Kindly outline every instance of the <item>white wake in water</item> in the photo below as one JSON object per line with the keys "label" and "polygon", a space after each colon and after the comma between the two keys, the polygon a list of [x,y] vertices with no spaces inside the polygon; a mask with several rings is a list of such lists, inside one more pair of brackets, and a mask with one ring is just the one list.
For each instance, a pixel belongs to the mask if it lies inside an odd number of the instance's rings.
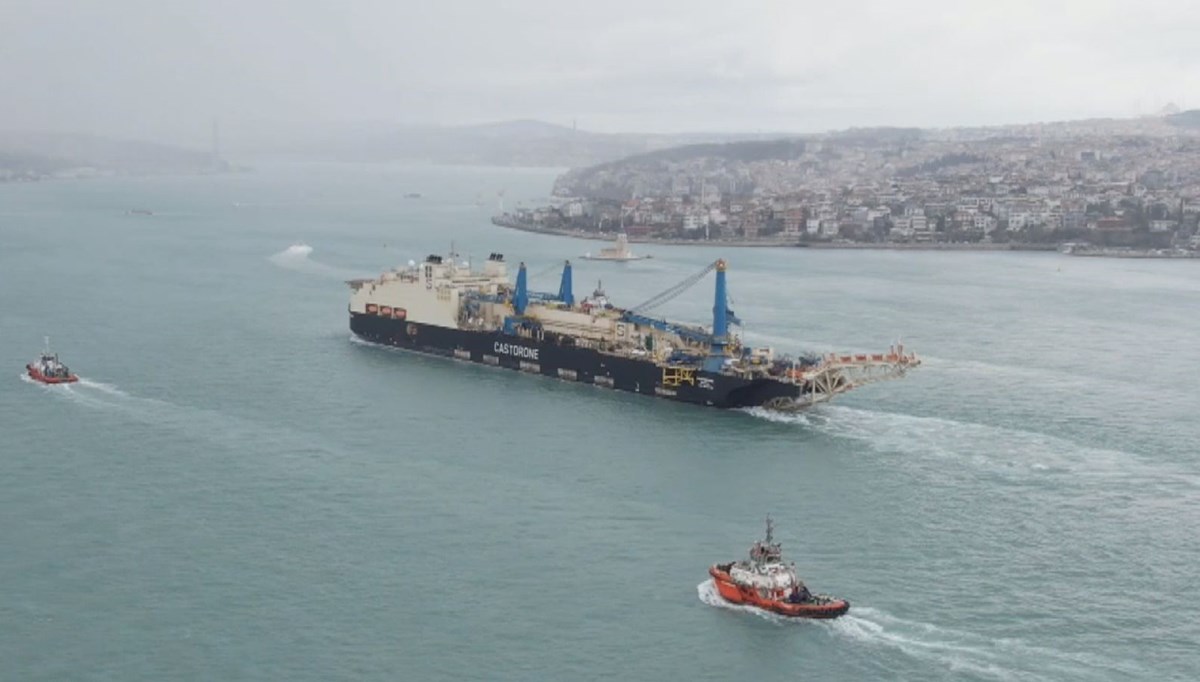
{"label": "white wake in water", "polygon": [[943,666],[951,671],[994,679],[1043,679],[1029,670],[1053,671],[1060,679],[1086,677],[1094,671],[1124,667],[1090,654],[1074,654],[1035,646],[1016,639],[996,639],[977,634],[899,618],[875,608],[852,606],[849,614],[833,620],[812,620],[788,618],[743,605],[732,604],[721,598],[712,579],[699,583],[697,590],[700,601],[710,606],[750,614],[779,626],[803,626],[823,628],[832,635],[865,646],[893,649],[913,658]]}
{"label": "white wake in water", "polygon": [[89,388],[104,393],[115,396],[126,397],[130,397],[129,395],[115,386],[105,383],[92,380],[85,377],[79,377],[78,386]]}
{"label": "white wake in water", "polygon": [[775,423],[793,424],[839,438],[858,441],[877,453],[902,455],[898,462],[903,465],[934,465],[939,471],[947,461],[1007,477],[1061,475],[1074,482],[1119,481],[1125,486],[1134,481],[1146,485],[1181,486],[1188,491],[1200,487],[1200,476],[1196,472],[1161,462],[1150,461],[1135,453],[1084,445],[1062,437],[1016,428],[831,405],[822,405],[809,411],[791,414],[756,408],[742,410],[748,415]]}
{"label": "white wake in water", "polygon": [[47,384],[34,380],[26,374],[20,374],[21,380],[77,403],[94,408],[129,411],[134,410],[140,405],[144,407],[152,406],[160,408],[170,404],[157,400],[132,396],[114,385],[80,376],[78,382],[62,384]]}
{"label": "white wake in water", "polygon": [[310,258],[314,248],[306,244],[300,243],[291,246],[269,257],[270,261],[276,265],[283,268],[305,272],[326,272],[330,270],[329,266],[315,261]]}
{"label": "white wake in water", "polygon": [[105,409],[112,406],[114,398],[125,395],[119,390],[110,385],[91,381],[81,376],[79,382],[64,384],[47,384],[34,380],[26,374],[22,374],[18,377],[24,382],[42,389],[52,394],[63,398],[72,402],[96,409]]}
{"label": "white wake in water", "polygon": [[37,382],[22,373],[21,380],[44,389],[49,393],[87,409],[99,411],[123,419],[180,434],[199,441],[206,441],[238,449],[246,448],[275,449],[293,453],[309,453],[319,448],[311,438],[296,433],[292,430],[256,422],[240,417],[205,408],[182,405],[163,400],[133,395],[114,385],[81,377],[79,383],[50,385]]}
{"label": "white wake in water", "polygon": [[997,679],[1090,679],[1100,672],[1120,671],[1128,675],[1136,674],[1138,667],[1090,653],[1078,653],[1042,647],[1016,638],[998,638],[904,619],[870,607],[851,608],[851,612],[842,618],[824,623],[838,636],[868,645],[892,648],[913,657],[945,665],[950,671],[969,673]]}
{"label": "white wake in water", "polygon": [[775,423],[788,424],[796,424],[806,426],[817,426],[823,423],[823,419],[813,411],[787,413],[760,407],[742,408],[741,411],[756,418]]}
{"label": "white wake in water", "polygon": [[282,268],[305,273],[317,275],[331,279],[344,280],[362,277],[363,273],[343,268],[334,267],[311,258],[314,248],[304,243],[297,243],[269,257],[268,260],[277,266]]}
{"label": "white wake in water", "polygon": [[283,262],[307,260],[313,251],[312,247],[303,243],[298,243],[290,246],[285,250],[274,255],[271,259]]}

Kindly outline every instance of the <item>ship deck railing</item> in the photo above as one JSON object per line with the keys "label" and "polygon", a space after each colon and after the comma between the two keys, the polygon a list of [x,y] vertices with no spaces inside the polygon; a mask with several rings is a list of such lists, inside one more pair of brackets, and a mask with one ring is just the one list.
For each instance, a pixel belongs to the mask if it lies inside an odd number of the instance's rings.
{"label": "ship deck railing", "polygon": [[908,353],[894,351],[887,353],[865,354],[846,354],[830,353],[822,357],[823,364],[853,366],[860,366],[869,364],[892,365],[913,365],[921,364],[915,353]]}

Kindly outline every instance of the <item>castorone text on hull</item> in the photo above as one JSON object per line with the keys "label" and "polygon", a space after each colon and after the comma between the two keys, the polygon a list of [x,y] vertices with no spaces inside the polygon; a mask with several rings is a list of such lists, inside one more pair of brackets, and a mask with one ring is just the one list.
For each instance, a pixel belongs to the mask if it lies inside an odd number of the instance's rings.
{"label": "castorone text on hull", "polygon": [[[349,310],[351,331],[364,340],[411,350],[679,401],[724,408],[763,406],[783,410],[799,410],[871,381],[901,376],[920,361],[897,346],[882,354],[776,355],[772,349],[747,347],[732,329],[741,323],[728,306],[725,283],[727,264],[720,260],[636,307],[626,309],[613,305],[600,288],[578,302],[574,296],[570,262],[565,263],[558,293],[530,292],[524,263],[519,266],[515,284],[510,283],[503,255],[493,253],[482,269],[474,270],[454,258],[431,255],[424,262],[385,272],[378,278],[352,280]],[[715,270],[714,316],[711,327],[670,322],[649,312],[673,298]]]}

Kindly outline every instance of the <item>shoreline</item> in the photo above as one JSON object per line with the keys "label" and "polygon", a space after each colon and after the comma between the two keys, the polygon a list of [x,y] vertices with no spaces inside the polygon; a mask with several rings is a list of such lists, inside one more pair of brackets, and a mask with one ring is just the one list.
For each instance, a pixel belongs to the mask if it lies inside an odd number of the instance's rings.
{"label": "shoreline", "polygon": [[[795,240],[690,240],[627,236],[629,244],[745,248],[801,248],[835,250],[935,251],[1010,252],[1058,252],[1065,256],[1095,258],[1146,259],[1179,260],[1200,259],[1200,251],[1181,251],[1161,253],[1150,250],[1122,250],[1116,247],[1095,247],[1085,250],[1062,252],[1059,244],[1005,243],[908,243],[806,242]],[[616,233],[602,235],[590,232],[544,228],[494,216],[490,220],[495,225],[519,231],[593,241],[612,242]]]}
{"label": "shoreline", "polygon": [[1177,260],[1200,259],[1200,252],[1194,252],[1156,253],[1144,251],[1113,251],[1093,251],[1071,252],[1063,254],[1075,257],[1090,258],[1112,258],[1135,259],[1158,259]]}
{"label": "shoreline", "polygon": [[[866,243],[802,242],[794,239],[780,240],[694,240],[639,237],[629,236],[628,243],[657,245],[746,248],[793,248],[866,250],[933,251],[1058,251],[1058,244],[1001,243],[997,244],[951,243]],[[615,233],[603,235],[589,232],[543,228],[521,223],[496,216],[490,219],[494,225],[525,232],[594,241],[609,242],[615,240]]]}

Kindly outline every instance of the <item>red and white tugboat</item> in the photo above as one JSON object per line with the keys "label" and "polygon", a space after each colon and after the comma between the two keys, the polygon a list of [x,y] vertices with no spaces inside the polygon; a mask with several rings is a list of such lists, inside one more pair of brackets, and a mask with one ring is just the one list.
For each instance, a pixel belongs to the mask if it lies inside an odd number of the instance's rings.
{"label": "red and white tugboat", "polygon": [[37,381],[47,384],[54,384],[73,383],[79,380],[78,376],[70,372],[69,368],[60,361],[57,354],[51,352],[48,338],[46,338],[46,347],[39,359],[26,365],[28,376]]}
{"label": "red and white tugboat", "polygon": [[794,563],[785,563],[782,558],[781,545],[773,541],[773,524],[768,516],[765,541],[758,541],[750,548],[750,560],[714,565],[708,570],[722,598],[732,603],[749,605],[787,617],[828,619],[843,616],[851,605],[846,600],[822,594],[812,594],[797,575]]}

